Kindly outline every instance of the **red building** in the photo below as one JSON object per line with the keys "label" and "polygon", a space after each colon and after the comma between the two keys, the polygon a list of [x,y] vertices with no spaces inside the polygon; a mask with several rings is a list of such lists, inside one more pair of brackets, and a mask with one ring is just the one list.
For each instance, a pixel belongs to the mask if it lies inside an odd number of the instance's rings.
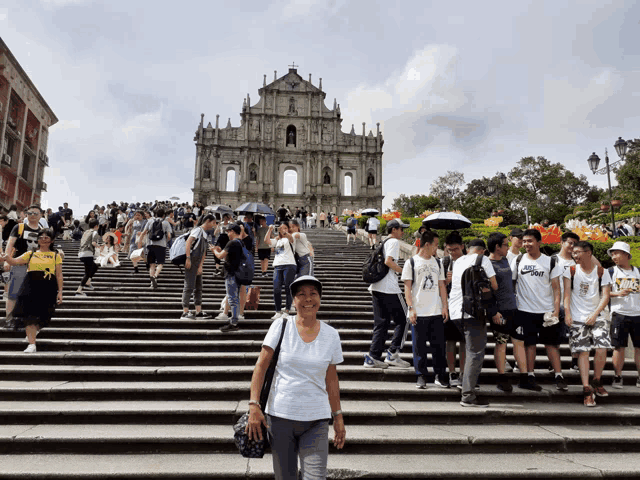
{"label": "red building", "polygon": [[15,203],[19,210],[33,204],[41,204],[41,192],[46,190],[46,185],[43,181],[44,169],[49,163],[47,152],[49,128],[59,121],[4,42],[0,37],[0,204],[6,208]]}

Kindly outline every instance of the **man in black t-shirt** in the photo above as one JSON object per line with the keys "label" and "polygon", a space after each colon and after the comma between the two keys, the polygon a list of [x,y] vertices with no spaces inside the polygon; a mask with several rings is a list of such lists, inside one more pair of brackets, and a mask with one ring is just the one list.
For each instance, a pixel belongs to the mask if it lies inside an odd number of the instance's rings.
{"label": "man in black t-shirt", "polygon": [[220,329],[222,332],[235,331],[239,329],[238,324],[239,308],[240,304],[239,299],[239,289],[245,287],[238,285],[235,274],[240,265],[243,257],[242,245],[239,239],[243,228],[236,224],[232,224],[227,228],[227,233],[229,240],[223,251],[220,246],[215,246],[214,253],[217,258],[224,260],[225,282],[225,287],[228,301],[232,315],[229,323],[224,325]]}
{"label": "man in black t-shirt", "polygon": [[279,221],[282,222],[286,221],[287,219],[288,210],[285,207],[283,203],[280,208],[279,208],[277,212]]}
{"label": "man in black t-shirt", "polygon": [[183,218],[183,224],[185,229],[190,229],[194,227],[196,216],[192,211],[191,207],[187,207],[186,212]]}

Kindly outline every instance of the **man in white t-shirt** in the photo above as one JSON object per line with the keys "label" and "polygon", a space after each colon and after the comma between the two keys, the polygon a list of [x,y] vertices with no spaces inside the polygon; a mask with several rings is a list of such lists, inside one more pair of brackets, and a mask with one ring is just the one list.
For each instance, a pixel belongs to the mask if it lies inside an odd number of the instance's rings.
{"label": "man in white t-shirt", "polygon": [[481,371],[484,358],[487,339],[487,325],[484,319],[476,319],[463,312],[463,302],[462,281],[463,273],[477,261],[478,255],[482,256],[480,265],[489,279],[493,292],[497,291],[498,287],[494,269],[488,257],[484,256],[486,245],[482,239],[473,239],[468,246],[468,254],[458,259],[455,263],[452,274],[452,287],[449,297],[449,311],[451,319],[464,335],[466,348],[466,356],[461,388],[462,392],[460,404],[465,407],[488,407],[488,402],[478,397],[475,392],[479,375]]}
{"label": "man in white t-shirt", "polygon": [[[446,355],[448,365],[450,385],[458,387],[462,385],[461,380],[464,370],[465,360],[465,341],[461,331],[456,326],[453,322],[445,322],[445,329]],[[456,261],[464,255],[464,247],[461,235],[456,231],[448,234],[445,239],[445,256],[442,260],[443,269],[445,273],[445,279],[448,295],[451,291],[452,271]],[[459,374],[456,370],[456,351],[459,342]]]}
{"label": "man in white t-shirt", "polygon": [[628,345],[628,339],[631,334],[635,355],[635,362],[638,373],[638,378],[636,382],[636,387],[640,388],[640,270],[630,264],[632,258],[630,247],[626,242],[617,241],[607,252],[616,265],[609,269],[612,284],[610,296],[611,306],[611,334],[614,351],[613,356],[614,376],[612,387],[617,388],[623,388],[622,372],[625,359],[625,349]]}
{"label": "man in white t-shirt", "polygon": [[[398,264],[400,249],[399,240],[402,236],[404,228],[408,228],[409,224],[404,224],[397,219],[387,222],[387,231],[389,235],[383,246],[384,250],[385,263],[389,268],[387,275],[379,281],[370,285],[369,290],[372,295],[374,318],[374,324],[371,344],[369,353],[365,354],[364,367],[371,368],[386,368],[390,365],[400,367],[410,367],[409,363],[401,359],[399,354],[404,342],[407,323],[406,316],[406,307],[398,281],[397,274],[403,271]],[[391,321],[395,322],[395,327],[390,346],[387,351],[383,361],[382,357]]]}
{"label": "man in white t-shirt", "polygon": [[509,263],[520,254],[520,250],[523,245],[523,230],[517,227],[511,230],[509,239],[511,243],[510,247],[507,253],[507,259]]}
{"label": "man in white t-shirt", "polygon": [[[527,253],[516,257],[511,263],[511,267],[513,279],[516,284],[516,294],[518,309],[515,322],[516,332],[524,336],[527,357],[528,389],[540,391],[535,379],[534,370],[536,355],[536,344],[541,343],[545,345],[548,357],[555,373],[556,389],[566,391],[568,387],[561,370],[559,347],[563,340],[563,331],[558,319],[560,307],[560,279],[562,275],[562,270],[557,261],[540,252],[541,234],[537,229],[528,229],[524,231],[523,240],[524,247]],[[555,321],[548,322],[546,327],[544,316],[548,313]]]}
{"label": "man in white t-shirt", "polygon": [[[607,357],[607,350],[611,348],[611,342],[608,323],[605,317],[602,313],[609,301],[611,279],[608,272],[601,267],[595,267],[592,262],[593,247],[589,242],[581,241],[576,244],[573,249],[573,254],[577,264],[570,267],[563,273],[564,293],[565,321],[570,330],[569,342],[572,354],[577,353],[580,375],[583,387],[584,405],[589,407],[596,406],[594,395],[605,397],[609,395],[602,385],[601,377]],[[589,352],[595,348],[594,361],[594,377],[590,386],[589,379]]]}
{"label": "man in white t-shirt", "polygon": [[365,227],[366,231],[367,231],[370,248],[373,250],[377,241],[377,231],[380,223],[379,219],[372,215],[367,221]]}
{"label": "man in white t-shirt", "polygon": [[408,318],[412,326],[413,360],[415,370],[417,377],[417,388],[422,389],[426,388],[427,360],[427,340],[433,352],[432,357],[432,363],[435,375],[435,385],[446,388],[450,386],[446,368],[444,328],[444,323],[448,321],[448,304],[444,272],[443,268],[435,256],[439,242],[438,233],[428,230],[422,233],[419,252],[404,264],[401,278],[405,286],[405,297],[409,312]]}

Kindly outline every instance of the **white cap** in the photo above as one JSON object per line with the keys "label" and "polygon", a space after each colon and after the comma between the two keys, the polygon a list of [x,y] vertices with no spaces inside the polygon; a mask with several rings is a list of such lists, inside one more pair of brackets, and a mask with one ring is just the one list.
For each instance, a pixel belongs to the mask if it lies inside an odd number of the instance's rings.
{"label": "white cap", "polygon": [[630,246],[626,243],[621,241],[616,241],[611,248],[607,250],[608,255],[611,256],[613,251],[618,250],[623,251],[629,254],[631,259],[632,257],[630,250]]}

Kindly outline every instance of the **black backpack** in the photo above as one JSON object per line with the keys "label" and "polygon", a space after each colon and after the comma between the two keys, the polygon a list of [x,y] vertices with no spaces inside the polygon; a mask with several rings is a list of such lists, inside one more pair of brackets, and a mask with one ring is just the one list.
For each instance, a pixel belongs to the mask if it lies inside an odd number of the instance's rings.
{"label": "black backpack", "polygon": [[462,274],[461,283],[463,299],[462,306],[462,313],[465,313],[481,321],[486,321],[489,316],[488,311],[495,307],[495,300],[489,279],[483,267],[481,266],[483,255],[478,254],[476,260],[473,265],[467,268]]}
{"label": "black backpack", "polygon": [[161,219],[157,219],[153,221],[150,233],[150,240],[155,241],[159,241],[163,239],[164,237],[163,223]]}
{"label": "black backpack", "polygon": [[243,242],[237,239],[233,241],[240,241],[242,248],[243,256],[235,273],[235,277],[238,285],[242,285],[246,286],[251,285],[254,277],[254,266],[253,257],[247,249]]}
{"label": "black backpack", "polygon": [[387,274],[390,268],[385,264],[384,245],[388,239],[379,244],[377,248],[372,252],[362,265],[362,273],[363,281],[369,284],[375,283],[383,279]]}

